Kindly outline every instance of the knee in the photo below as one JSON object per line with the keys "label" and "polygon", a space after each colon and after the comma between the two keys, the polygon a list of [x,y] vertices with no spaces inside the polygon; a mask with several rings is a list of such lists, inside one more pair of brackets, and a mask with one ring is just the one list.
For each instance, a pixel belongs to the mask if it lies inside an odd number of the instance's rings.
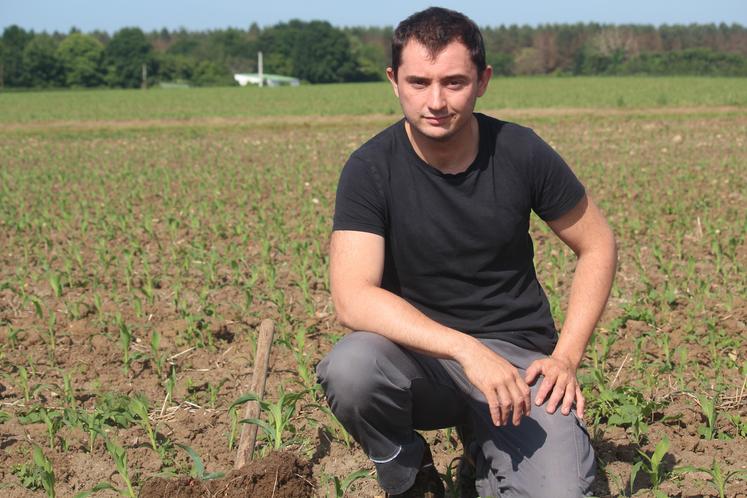
{"label": "knee", "polygon": [[357,410],[362,409],[379,389],[383,382],[388,382],[387,378],[388,372],[381,368],[382,357],[386,357],[388,350],[398,347],[387,339],[377,334],[366,332],[352,332],[339,341],[332,350],[319,364],[317,368],[317,377],[333,409],[343,406],[353,407]]}

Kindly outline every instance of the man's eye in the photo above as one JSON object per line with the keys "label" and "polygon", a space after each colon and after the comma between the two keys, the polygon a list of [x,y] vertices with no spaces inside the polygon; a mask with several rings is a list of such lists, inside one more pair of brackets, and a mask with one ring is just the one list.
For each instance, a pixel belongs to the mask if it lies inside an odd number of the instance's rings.
{"label": "man's eye", "polygon": [[447,83],[447,85],[451,88],[460,88],[464,86],[464,82],[460,80],[455,80]]}
{"label": "man's eye", "polygon": [[415,88],[419,88],[418,89],[426,87],[425,82],[419,81],[414,81],[410,84]]}

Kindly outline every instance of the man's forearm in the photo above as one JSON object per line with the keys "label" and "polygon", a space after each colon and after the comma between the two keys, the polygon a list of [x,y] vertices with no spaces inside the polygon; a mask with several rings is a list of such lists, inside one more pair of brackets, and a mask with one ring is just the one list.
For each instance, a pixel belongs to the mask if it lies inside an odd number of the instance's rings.
{"label": "man's forearm", "polygon": [[355,298],[346,299],[342,298],[338,299],[338,318],[342,324],[354,330],[363,330],[377,333],[401,345],[430,356],[453,359],[461,362],[470,347],[480,343],[471,336],[440,324],[426,316],[404,299],[384,289],[374,286],[366,286],[354,290]]}
{"label": "man's forearm", "polygon": [[616,251],[614,239],[610,233],[607,239],[600,242],[597,249],[580,255],[577,264],[572,283],[566,317],[558,343],[553,353],[554,357],[562,357],[568,359],[574,368],[578,368],[583,356],[588,341],[605,307],[613,281],[616,264]]}

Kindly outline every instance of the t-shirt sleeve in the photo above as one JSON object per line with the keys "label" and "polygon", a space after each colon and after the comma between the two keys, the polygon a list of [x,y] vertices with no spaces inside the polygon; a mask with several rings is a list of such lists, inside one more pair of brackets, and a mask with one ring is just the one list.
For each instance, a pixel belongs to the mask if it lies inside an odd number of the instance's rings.
{"label": "t-shirt sleeve", "polygon": [[560,217],[575,206],[585,196],[585,188],[561,156],[548,144],[532,131],[532,152],[530,164],[532,209],[542,220],[551,221]]}
{"label": "t-shirt sleeve", "polygon": [[385,199],[380,176],[373,165],[353,155],[347,162],[342,170],[336,193],[335,210],[333,222],[333,230],[351,230],[368,232],[383,236],[385,235],[386,207]]}

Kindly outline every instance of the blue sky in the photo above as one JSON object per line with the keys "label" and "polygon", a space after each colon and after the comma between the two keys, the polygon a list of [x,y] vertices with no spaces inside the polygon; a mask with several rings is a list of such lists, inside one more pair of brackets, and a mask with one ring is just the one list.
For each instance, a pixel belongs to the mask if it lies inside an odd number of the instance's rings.
{"label": "blue sky", "polygon": [[264,27],[294,18],[305,20],[323,19],[337,26],[368,25],[394,25],[411,13],[434,4],[459,10],[471,17],[480,25],[561,23],[580,22],[670,24],[722,22],[747,25],[747,0],[678,1],[638,0],[613,1],[573,0],[491,0],[483,1],[471,0],[431,2],[427,1],[379,0],[356,2],[344,2],[340,0],[202,0],[0,0],[0,28],[16,23],[26,29],[67,32],[72,25],[84,31],[99,29],[111,32],[125,26],[137,26],[146,30],[183,27],[194,30],[233,27],[247,28],[253,21]]}

